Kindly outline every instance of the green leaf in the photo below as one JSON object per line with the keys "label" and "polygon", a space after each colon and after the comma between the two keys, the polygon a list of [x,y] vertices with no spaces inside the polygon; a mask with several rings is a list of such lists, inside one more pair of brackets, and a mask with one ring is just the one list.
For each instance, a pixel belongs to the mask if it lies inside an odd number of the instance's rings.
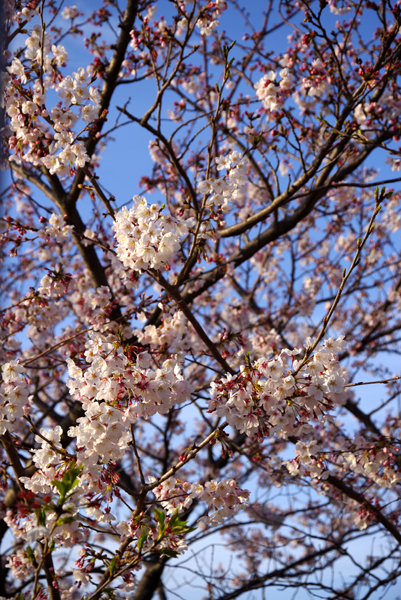
{"label": "green leaf", "polygon": [[168,523],[168,526],[170,530],[173,530],[176,525],[184,524],[185,522],[179,520],[178,509],[174,511],[174,512],[171,516]]}
{"label": "green leaf", "polygon": [[138,541],[138,552],[140,553],[144,544],[146,541],[149,534],[149,530],[143,527],[142,528],[141,533],[139,538]]}
{"label": "green leaf", "polygon": [[183,521],[179,520],[179,514],[177,509],[172,515],[168,523],[168,528],[172,533],[177,534],[182,534],[187,533],[196,529],[187,525],[187,521]]}
{"label": "green leaf", "polygon": [[165,530],[165,513],[162,511],[155,508],[154,510],[155,518],[159,524],[160,526],[160,530],[161,534],[163,534]]}
{"label": "green leaf", "polygon": [[57,488],[60,493],[61,496],[65,496],[65,487],[63,483],[61,481],[54,479],[51,483]]}
{"label": "green leaf", "polygon": [[109,565],[109,570],[112,575],[115,571],[116,567],[117,558],[115,555]]}
{"label": "green leaf", "polygon": [[55,479],[51,482],[58,490],[60,495],[59,506],[62,506],[66,500],[68,494],[71,494],[72,489],[76,486],[79,482],[78,476],[81,471],[82,467],[72,467],[64,473],[61,481]]}
{"label": "green leaf", "polygon": [[64,473],[62,481],[66,486],[68,489],[68,491],[72,490],[79,482],[78,477],[82,469],[82,467],[73,467]]}
{"label": "green leaf", "polygon": [[38,508],[38,509],[35,510],[35,512],[39,526],[46,526],[46,515],[44,511]]}
{"label": "green leaf", "polygon": [[164,554],[170,557],[172,557],[174,558],[178,556],[178,553],[172,550],[168,549],[163,549],[159,551],[160,554]]}
{"label": "green leaf", "polygon": [[195,527],[187,526],[175,526],[173,530],[173,533],[179,535],[177,534],[182,534],[189,533],[196,530],[196,528]]}
{"label": "green leaf", "polygon": [[32,548],[29,546],[28,545],[26,549],[27,555],[31,563],[34,564],[35,562],[35,557]]}
{"label": "green leaf", "polygon": [[73,516],[64,516],[66,517],[62,517],[57,521],[56,526],[60,526],[61,525],[70,523],[76,520],[75,519]]}

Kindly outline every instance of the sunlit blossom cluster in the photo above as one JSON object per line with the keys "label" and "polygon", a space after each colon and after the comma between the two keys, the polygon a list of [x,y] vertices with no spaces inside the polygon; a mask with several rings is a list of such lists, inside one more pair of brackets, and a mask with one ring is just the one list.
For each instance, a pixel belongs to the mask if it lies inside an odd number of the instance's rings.
{"label": "sunlit blossom cluster", "polygon": [[145,198],[135,195],[133,199],[134,205],[129,209],[125,207],[117,213],[115,223],[113,227],[117,243],[116,254],[125,267],[138,271],[145,270],[149,268],[159,270],[164,267],[169,268],[169,264],[172,259],[180,250],[180,237],[188,234],[189,229],[194,225],[194,219],[180,219],[174,218],[170,215],[162,214],[162,207],[157,204],[148,205]]}
{"label": "sunlit blossom cluster", "polygon": [[276,110],[279,107],[286,96],[283,95],[283,92],[290,91],[294,88],[294,77],[289,68],[283,68],[280,72],[280,81],[276,83],[277,74],[275,71],[271,71],[263,76],[255,85],[257,98],[262,101],[263,105],[267,110],[272,111]]}
{"label": "sunlit blossom cluster", "polygon": [[23,367],[16,361],[12,361],[2,365],[2,374],[3,382],[0,389],[0,432],[2,436],[7,431],[18,431],[21,426],[21,420],[29,411],[29,387],[25,378],[23,377],[24,371]]}
{"label": "sunlit blossom cluster", "polygon": [[26,551],[27,550],[18,550],[15,554],[9,555],[6,566],[10,569],[13,575],[17,580],[24,581],[28,580],[34,573],[34,567]]}
{"label": "sunlit blossom cluster", "polygon": [[187,319],[181,311],[177,311],[170,315],[164,315],[162,324],[158,327],[151,325],[147,325],[142,329],[136,329],[134,332],[141,344],[150,346],[155,349],[165,345],[169,348],[170,353],[184,357],[185,353],[192,347],[191,338]]}
{"label": "sunlit blossom cluster", "polygon": [[[90,86],[92,79],[91,73],[81,67],[71,76],[53,78],[53,74],[68,62],[68,53],[62,45],[51,45],[49,33],[45,33],[43,46],[41,46],[41,27],[35,24],[30,36],[26,39],[25,64],[18,58],[14,57],[4,76],[4,87],[3,104],[10,119],[10,127],[13,133],[9,139],[10,148],[16,153],[10,156],[10,160],[29,162],[36,167],[45,166],[51,174],[68,175],[71,168],[84,167],[89,160],[84,143],[73,130],[80,118],[84,124],[81,129],[98,118],[99,114],[100,95],[97,88]],[[46,105],[47,94],[52,88],[57,92],[61,101],[50,109]],[[39,66],[43,73],[39,80],[35,75]],[[26,86],[22,91],[21,84]]]}
{"label": "sunlit blossom cluster", "polygon": [[200,31],[201,36],[206,37],[211,36],[217,28],[219,24],[218,18],[221,13],[227,8],[226,0],[215,0],[208,3],[205,7],[209,10],[204,11],[203,16],[197,20],[196,24]]}
{"label": "sunlit blossom cluster", "polygon": [[254,363],[242,366],[240,375],[230,375],[211,383],[211,397],[208,410],[227,420],[230,425],[249,436],[265,437],[275,435],[280,438],[309,433],[312,429],[310,422],[318,418],[324,421],[326,411],[336,405],[342,405],[346,399],[344,388],[345,380],[336,356],[344,346],[343,337],[336,339],[330,338],[314,352],[313,357],[302,366],[294,357],[303,353],[303,349],[282,350],[278,356],[270,360],[261,358]]}
{"label": "sunlit blossom cluster", "polygon": [[67,360],[70,379],[66,382],[72,395],[82,403],[86,415],[78,420],[78,425],[70,429],[69,435],[77,438],[77,446],[82,448],[87,456],[101,456],[106,464],[123,455],[130,440],[128,428],[140,416],[147,418],[157,413],[164,414],[177,404],[181,404],[188,399],[191,389],[189,383],[182,378],[180,366],[173,360],[167,359],[160,368],[153,364],[151,355],[146,352],[139,354],[135,363],[131,363],[113,336],[108,337],[90,332],[84,357],[89,365],[84,370],[71,359]]}
{"label": "sunlit blossom cluster", "polygon": [[181,512],[190,507],[194,500],[206,502],[207,506],[207,514],[201,517],[197,522],[199,528],[203,529],[210,525],[215,526],[236,515],[238,511],[247,507],[250,492],[240,488],[234,480],[222,480],[218,482],[214,480],[208,481],[203,485],[201,483],[191,484],[186,481],[181,481],[174,478],[170,478],[153,490],[157,499],[168,514],[172,514],[176,510]]}
{"label": "sunlit blossom cluster", "polygon": [[[347,440],[343,440],[343,447],[336,457],[336,464],[338,468],[348,469],[355,473],[368,478],[377,485],[384,488],[391,488],[400,483],[401,479],[401,474],[398,468],[398,464],[400,453],[400,448],[389,441],[384,439],[379,444],[375,441],[369,444],[363,435],[356,433],[353,439]],[[348,446],[350,450],[344,450]]]}
{"label": "sunlit blossom cluster", "polygon": [[228,210],[228,204],[243,196],[243,189],[247,183],[247,176],[248,165],[246,159],[237,151],[233,151],[228,154],[218,157],[215,160],[218,172],[224,169],[227,171],[227,175],[221,178],[203,180],[198,183],[198,189],[201,194],[209,196],[207,202],[210,206],[214,205],[222,210]]}

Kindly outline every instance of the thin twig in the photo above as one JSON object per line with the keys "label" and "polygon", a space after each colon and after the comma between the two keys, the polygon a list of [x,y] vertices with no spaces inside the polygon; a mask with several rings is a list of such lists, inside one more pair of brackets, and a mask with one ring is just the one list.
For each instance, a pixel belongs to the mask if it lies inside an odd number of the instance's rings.
{"label": "thin twig", "polygon": [[108,212],[114,222],[116,220],[114,210],[111,205],[110,201],[105,195],[97,182],[98,177],[90,173],[90,171],[86,168],[82,168],[85,174],[92,184],[99,197],[105,205]]}
{"label": "thin twig", "polygon": [[389,379],[373,381],[365,382],[361,382],[349,384],[348,384],[343,387],[347,388],[365,385],[380,384],[386,384],[390,382],[396,381],[401,379],[401,375],[396,377],[390,378]]}
{"label": "thin twig", "polygon": [[359,238],[357,241],[357,249],[353,260],[348,272],[344,269],[341,283],[335,298],[327,314],[323,319],[322,327],[317,337],[311,346],[307,348],[305,355],[298,367],[293,373],[294,376],[302,369],[309,359],[311,355],[318,345],[324,336],[331,318],[333,315],[340,301],[344,287],[350,276],[358,265],[360,261],[361,252],[367,241],[373,231],[373,224],[375,219],[381,208],[380,202],[383,198],[383,193],[379,195],[377,191],[376,196],[375,208],[370,220],[365,234],[363,240]]}
{"label": "thin twig", "polygon": [[132,423],[130,426],[131,435],[132,439],[132,444],[134,451],[135,456],[136,458],[137,466],[142,486],[145,486],[146,484],[142,469],[141,463],[136,444],[134,432],[134,427]]}

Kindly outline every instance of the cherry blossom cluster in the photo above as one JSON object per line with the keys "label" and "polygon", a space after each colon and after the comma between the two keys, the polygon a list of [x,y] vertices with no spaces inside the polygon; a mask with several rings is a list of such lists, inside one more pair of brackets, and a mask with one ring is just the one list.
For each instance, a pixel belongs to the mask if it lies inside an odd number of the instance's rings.
{"label": "cherry blossom cluster", "polygon": [[[47,460],[54,461],[53,465],[39,468],[31,478],[22,477],[21,481],[27,491],[25,497],[29,499],[36,497],[40,502],[37,506],[43,507],[41,524],[38,524],[38,516],[37,511],[19,511],[17,507],[9,508],[4,519],[15,538],[29,544],[46,539],[52,541],[56,547],[65,547],[70,548],[78,543],[82,543],[88,534],[88,530],[82,525],[77,517],[80,503],[82,508],[86,508],[84,499],[72,494],[67,498],[63,498],[62,510],[56,509],[53,504],[46,505],[50,497],[59,495],[56,485],[63,477],[68,469],[67,464],[62,462],[55,452],[52,456],[53,448],[61,447],[58,441],[60,438],[59,431],[54,434],[50,431],[42,428],[40,434],[37,438],[42,441],[42,449],[35,456],[37,466]],[[82,492],[87,491],[81,485]],[[45,436],[49,441],[43,441]]]}
{"label": "cherry blossom cluster", "polygon": [[152,356],[146,352],[138,355],[135,363],[130,362],[115,336],[89,332],[89,339],[86,344],[85,357],[88,365],[84,370],[71,359],[67,360],[70,378],[67,382],[71,395],[82,403],[85,416],[79,418],[76,426],[69,429],[68,435],[75,438],[80,452],[80,458],[84,464],[96,465],[100,455],[104,464],[122,458],[131,440],[129,426],[141,416],[148,418],[156,413],[165,414],[172,408],[188,400],[191,390],[189,383],[183,380],[179,364],[173,360],[167,360],[159,367],[152,368]]}
{"label": "cherry blossom cluster", "polygon": [[[327,469],[327,462],[330,462],[331,472],[340,474],[345,471],[362,477],[373,482],[378,486],[384,488],[392,488],[398,485],[401,480],[401,474],[398,468],[400,449],[392,440],[392,431],[389,436],[372,440],[367,439],[362,433],[355,433],[353,438],[348,439],[338,434],[338,427],[333,420],[332,424],[326,422],[326,429],[311,432],[305,441],[301,440],[297,441],[295,448],[295,458],[290,461],[283,461],[292,476],[308,476],[314,479],[327,479],[329,473]],[[334,448],[328,450],[328,446],[325,442],[325,435],[332,427],[336,434]]]}
{"label": "cherry blossom cluster", "polygon": [[77,6],[75,5],[71,5],[73,6],[66,6],[63,10],[61,14],[62,18],[67,20],[71,19],[71,20],[82,14],[83,13],[80,13]]}
{"label": "cherry blossom cluster", "polygon": [[203,11],[203,16],[198,19],[196,24],[200,31],[201,36],[206,37],[210,36],[217,28],[219,24],[218,18],[223,11],[227,8],[226,0],[215,0],[206,4],[206,11]]}
{"label": "cherry blossom cluster", "polygon": [[[221,523],[226,519],[231,518],[238,513],[241,509],[246,508],[250,492],[240,488],[234,480],[223,480],[219,482],[213,480],[201,485],[199,483],[193,491],[194,496],[199,500],[206,502],[208,509],[207,515],[200,518],[197,523],[198,527],[203,529],[209,525],[215,526]],[[214,512],[209,513],[212,509]]]}
{"label": "cherry blossom cluster", "polygon": [[43,230],[39,231],[39,236],[42,238],[47,240],[48,238],[52,239],[61,244],[65,243],[65,242],[70,236],[73,229],[73,225],[67,225],[62,215],[54,213],[53,212],[48,221],[48,224]]}
{"label": "cherry blossom cluster", "polygon": [[294,86],[294,78],[291,72],[288,68],[283,68],[279,74],[281,78],[279,84],[275,83],[278,74],[274,71],[271,71],[266,74],[255,84],[256,94],[259,100],[261,100],[263,105],[267,110],[272,111],[276,110],[282,103],[286,96],[285,92],[291,91]]}
{"label": "cherry blossom cluster", "polygon": [[[22,581],[26,581],[33,575],[35,571],[32,560],[29,557],[26,550],[18,550],[17,552],[8,556],[7,559],[6,567],[10,569],[14,577],[18,580]],[[39,558],[39,553],[37,552],[36,558]]]}
{"label": "cherry blossom cluster", "polygon": [[290,461],[284,461],[284,463],[287,467],[290,474],[295,475],[309,476],[318,479],[326,479],[329,473],[326,469],[325,461],[318,454],[318,450],[320,446],[318,440],[313,440],[309,442],[297,441],[295,448],[295,452],[296,458]]}
{"label": "cherry blossom cluster", "polygon": [[147,325],[141,330],[136,328],[134,332],[141,344],[145,346],[149,345],[152,348],[159,348],[166,345],[170,353],[176,355],[182,355],[192,347],[192,341],[189,335],[189,328],[187,319],[181,311],[177,311],[170,315],[164,315],[162,324],[158,327],[154,325]]}
{"label": "cherry blossom cluster", "polygon": [[275,329],[271,329],[267,331],[263,331],[262,328],[258,328],[258,330],[251,334],[250,338],[252,345],[253,352],[256,353],[256,356],[266,356],[275,352],[280,346],[281,341],[279,336]]}
{"label": "cherry blossom cluster", "polygon": [[198,191],[205,196],[210,195],[208,202],[209,206],[215,205],[222,210],[228,210],[228,203],[243,196],[243,189],[247,183],[247,177],[248,165],[246,159],[237,151],[232,151],[226,156],[221,156],[216,158],[216,166],[219,171],[226,169],[227,175],[222,178],[211,180],[203,180],[198,183]]}
{"label": "cherry blossom cluster", "polygon": [[[170,515],[177,509],[180,513],[190,507],[193,502],[194,496],[194,492],[197,488],[197,485],[192,484],[187,481],[182,481],[173,477],[171,477],[152,490],[158,502],[166,513]],[[156,481],[155,478],[150,477],[149,483]]]}
{"label": "cherry blossom cluster", "polygon": [[54,274],[54,276],[47,274],[42,278],[40,286],[38,289],[38,293],[45,297],[48,296],[48,297],[55,296],[57,297],[62,295],[68,288],[69,278],[64,276],[60,270]]}
{"label": "cherry blossom cluster", "polygon": [[220,417],[225,418],[229,424],[249,436],[256,435],[261,438],[275,434],[279,439],[310,432],[312,428],[310,422],[317,419],[319,414],[324,421],[324,413],[335,405],[342,405],[346,399],[344,387],[345,381],[336,355],[344,346],[343,336],[335,340],[331,337],[321,346],[297,373],[300,362],[293,359],[295,355],[302,353],[302,349],[282,350],[279,355],[271,360],[260,358],[253,364],[242,365],[240,375],[230,375],[211,383],[211,398],[209,402],[209,411],[214,412]]}
{"label": "cherry blossom cluster", "polygon": [[35,494],[50,494],[54,489],[52,482],[58,473],[54,464],[60,462],[60,455],[52,449],[60,447],[59,441],[54,442],[53,440],[57,439],[57,430],[54,436],[53,434],[41,427],[41,435],[46,437],[49,441],[48,442],[41,438],[41,447],[35,453],[35,464],[40,468],[30,477],[23,477],[21,480],[25,488]]}
{"label": "cherry blossom cluster", "polygon": [[203,485],[199,483],[195,484],[191,484],[187,481],[181,481],[171,477],[153,490],[156,498],[163,508],[168,514],[172,514],[176,510],[181,512],[190,507],[194,500],[207,502],[207,515],[202,517],[198,520],[197,524],[200,529],[204,529],[209,525],[215,526],[227,519],[232,517],[237,514],[239,510],[246,508],[250,492],[240,488],[234,480],[223,480],[219,482],[212,480],[207,482]]}
{"label": "cherry blossom cluster", "polygon": [[136,541],[145,532],[145,539],[141,550],[143,554],[156,549],[160,551],[165,549],[173,551],[177,555],[184,553],[188,549],[185,540],[185,534],[175,531],[174,522],[175,520],[174,515],[167,516],[156,512],[156,518],[145,517],[140,520],[122,521],[117,524],[115,528],[119,532],[122,541],[131,538]]}
{"label": "cherry blossom cluster", "polygon": [[400,448],[385,439],[369,443],[361,434],[357,433],[352,440],[344,440],[344,446],[349,447],[349,451],[342,449],[335,458],[335,463],[337,467],[349,470],[355,473],[368,478],[380,487],[391,488],[396,485],[401,481],[401,472],[396,467],[400,451]]}
{"label": "cherry blossom cluster", "polygon": [[[308,109],[313,109],[315,101],[315,99],[320,99],[329,94],[331,90],[331,78],[327,73],[327,68],[320,58],[313,60],[310,69],[310,74],[304,77],[303,78],[299,89],[294,93],[293,98],[297,103],[302,113]],[[306,100],[307,97],[309,101]]]}
{"label": "cherry blossom cluster", "polygon": [[[364,530],[376,521],[377,517],[376,513],[366,504],[363,504],[344,495],[341,498],[341,503],[344,507],[340,518],[345,528],[356,527],[360,530]],[[338,495],[328,483],[323,480],[319,482],[318,487],[319,492],[324,492],[331,496],[332,500],[335,504],[338,497]],[[372,504],[377,506],[377,498],[372,488],[366,490],[364,494],[364,499]]]}
{"label": "cherry blossom cluster", "polygon": [[162,214],[162,207],[157,204],[148,205],[145,198],[138,196],[133,196],[134,205],[130,210],[126,206],[116,214],[116,220],[113,226],[117,243],[116,254],[125,267],[139,272],[150,268],[158,270],[164,267],[168,269],[170,262],[180,250],[180,237],[188,234],[189,229],[194,225],[194,219],[178,219],[171,216]]}
{"label": "cherry blossom cluster", "polygon": [[[359,503],[350,499],[346,499],[345,503],[349,512],[349,518],[347,519],[350,523],[351,526],[356,526],[361,531],[365,530],[369,526],[376,521],[376,516],[375,512],[369,509],[366,505],[362,505]],[[371,494],[367,494],[368,498],[371,502],[375,502],[375,498]]]}
{"label": "cherry blossom cluster", "polygon": [[[397,96],[395,96],[387,89],[378,100],[372,101],[362,102],[358,104],[354,111],[354,119],[362,131],[369,131],[373,126],[378,116],[391,122],[391,123],[395,123],[401,107],[401,99]],[[393,171],[399,170],[399,160],[397,156],[389,154],[384,162],[391,165]]]}
{"label": "cherry blossom cluster", "polygon": [[[12,532],[15,538],[30,544],[45,539],[52,539],[57,547],[61,547],[71,548],[78,543],[82,543],[88,533],[88,530],[79,526],[79,520],[76,518],[78,513],[78,506],[70,499],[64,508],[64,512],[60,514],[53,510],[47,510],[45,513],[45,525],[38,526],[37,521],[37,516],[34,511],[25,514],[14,510],[8,510],[4,520]],[[51,491],[46,492],[49,495],[57,488],[51,487]],[[45,474],[41,476],[45,480]],[[22,478],[25,480],[29,478]]]}
{"label": "cherry blossom cluster", "polygon": [[[92,80],[91,72],[81,67],[71,76],[61,77],[60,70],[68,60],[68,53],[62,45],[51,45],[49,33],[45,31],[42,44],[42,33],[40,25],[35,25],[30,36],[24,41],[27,48],[24,53],[26,61],[25,66],[18,58],[14,57],[4,76],[4,93],[3,104],[10,119],[9,126],[13,133],[9,139],[9,146],[15,153],[9,160],[30,162],[35,167],[45,166],[52,174],[69,175],[71,168],[84,167],[89,160],[84,144],[72,130],[79,119],[88,125],[99,117],[100,94],[96,88],[89,85]],[[50,110],[45,106],[47,94],[50,89],[55,89],[61,101]],[[42,74],[40,79],[36,75],[39,68]],[[79,112],[72,110],[75,106],[79,108]]]}
{"label": "cherry blossom cluster", "polygon": [[29,387],[27,381],[21,376],[24,372],[23,367],[16,361],[12,361],[2,365],[2,377],[3,381],[0,390],[0,434],[2,435],[7,431],[18,431],[21,426],[21,420],[29,411]]}
{"label": "cherry blossom cluster", "polygon": [[[101,286],[94,291],[91,284],[87,277],[79,277],[81,278],[72,279],[69,286],[69,300],[74,303],[76,312],[81,321],[91,326],[95,330],[103,331],[107,328],[114,331],[118,326],[115,322],[110,321],[110,314],[113,306],[112,294],[108,286]],[[117,275],[121,276],[119,271]]]}
{"label": "cherry blossom cluster", "polygon": [[[21,10],[15,10],[14,6],[12,7],[15,11],[14,18],[17,22],[24,21],[30,22],[34,16],[38,15],[38,10],[37,5],[35,8],[35,4],[38,5],[39,3],[35,0],[33,2],[29,2],[25,7],[21,8]],[[6,15],[9,10],[12,15],[12,10],[10,6],[11,4],[10,0],[6,0],[4,9],[5,7]]]}
{"label": "cherry blossom cluster", "polygon": [[[39,443],[41,446],[34,450],[32,459],[38,469],[46,469],[49,465],[60,462],[60,455],[57,451],[62,448],[60,441],[61,440],[62,430],[60,425],[48,430],[41,427],[40,434],[35,436],[35,441]],[[23,478],[28,487],[31,482],[30,482],[29,478]],[[51,474],[54,480],[54,470]]]}
{"label": "cherry blossom cluster", "polygon": [[327,68],[320,58],[313,60],[309,70],[309,74],[303,77],[297,90],[295,90],[295,78],[291,68],[293,65],[293,59],[286,55],[280,62],[285,67],[279,71],[280,81],[276,83],[277,73],[272,70],[267,73],[255,84],[256,94],[266,110],[272,112],[280,109],[283,105],[286,99],[292,95],[293,100],[297,103],[302,115],[308,110],[312,110],[317,100],[330,93],[331,87],[331,79],[327,74]]}
{"label": "cherry blossom cluster", "polygon": [[5,340],[0,348],[0,361],[7,362],[11,357],[20,356],[22,351],[21,346],[17,338],[13,335],[7,338],[6,331],[10,333],[25,329],[27,335],[32,342],[33,346],[25,349],[23,353],[25,359],[31,358],[37,355],[39,349],[43,350],[54,344],[54,335],[52,331],[53,327],[65,317],[68,311],[67,307],[61,301],[57,300],[50,301],[46,298],[35,294],[29,296],[18,305],[5,313],[5,318],[2,322],[8,326],[2,328],[2,334]]}
{"label": "cherry blossom cluster", "polygon": [[[22,477],[21,481],[26,489],[36,494],[49,494],[56,490],[52,482],[57,477],[64,472],[65,465],[61,464],[65,454],[62,450],[61,442],[62,430],[60,426],[49,429],[41,428],[39,434],[35,436],[35,440],[41,445],[33,451],[32,459],[38,470],[30,477]],[[29,527],[25,522],[25,530],[26,532],[33,528],[34,524],[29,522]]]}
{"label": "cherry blossom cluster", "polygon": [[328,0],[329,8],[330,8],[330,12],[337,15],[343,15],[347,13],[352,10],[351,7],[347,1],[343,0]]}
{"label": "cherry blossom cluster", "polygon": [[68,243],[71,238],[71,234],[74,229],[72,225],[67,225],[63,217],[59,214],[52,213],[48,221],[48,225],[43,229],[38,231],[38,236],[44,240],[47,244],[51,244],[53,240],[58,244],[57,249],[58,257],[57,264],[51,272],[48,268],[48,273],[42,279],[38,291],[40,295],[44,297],[59,296],[67,291],[71,280],[70,274],[66,272],[67,266],[69,261],[67,257],[62,257],[62,248]]}
{"label": "cherry blossom cluster", "polygon": [[197,22],[197,26],[200,30],[200,34],[205,37],[212,35],[213,31],[216,30],[220,22],[216,19],[208,21],[207,18],[200,18]]}

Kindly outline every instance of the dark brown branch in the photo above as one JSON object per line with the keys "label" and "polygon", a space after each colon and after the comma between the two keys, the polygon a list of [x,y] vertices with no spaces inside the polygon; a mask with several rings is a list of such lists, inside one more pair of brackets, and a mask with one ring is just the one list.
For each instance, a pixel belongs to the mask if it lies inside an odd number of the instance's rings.
{"label": "dark brown branch", "polygon": [[53,561],[51,553],[48,549],[43,560],[43,567],[48,587],[49,600],[61,600],[61,596],[58,587],[53,586],[53,582],[56,581],[54,577],[55,573]]}
{"label": "dark brown branch", "polygon": [[178,290],[167,282],[161,274],[156,272],[151,274],[156,280],[167,292],[174,300],[185,316],[192,325],[200,338],[202,340],[218,363],[222,366],[225,371],[233,375],[236,373],[221,355],[217,349],[216,344],[211,341],[202,327],[192,313],[186,302],[181,296]]}
{"label": "dark brown branch", "polygon": [[375,506],[361,494],[333,475],[329,475],[325,481],[340,491],[346,496],[354,500],[359,504],[366,507],[384,527],[395,539],[401,545],[401,533],[397,527],[388,519],[383,514],[380,509]]}
{"label": "dark brown branch", "polygon": [[[196,298],[201,295],[226,275],[227,265],[232,264],[235,268],[247,261],[266,245],[278,239],[296,227],[298,223],[311,213],[321,196],[312,190],[306,197],[302,204],[296,208],[293,212],[286,215],[282,220],[274,222],[263,232],[247,243],[240,249],[236,251],[228,258],[226,262],[203,274],[195,278],[200,279],[206,282],[196,290],[192,292],[188,289],[181,293],[182,297],[189,304]],[[375,148],[375,144],[368,147],[334,175],[332,180],[336,181],[340,181],[359,166]],[[377,139],[387,139],[391,136],[391,132],[383,132]],[[319,179],[323,179],[327,172],[322,173]]]}
{"label": "dark brown branch", "polygon": [[[392,137],[390,131],[384,131],[371,143],[366,145],[365,150],[358,155],[354,160],[348,161],[346,165],[337,171],[328,183],[324,180],[327,178],[320,175],[312,190],[303,194],[297,194],[307,182],[311,180],[318,170],[324,159],[328,157],[330,151],[328,146],[323,157],[320,152],[318,156],[312,163],[308,171],[297,180],[290,188],[273,200],[271,204],[257,213],[235,225],[229,227],[219,231],[220,238],[230,237],[238,235],[247,231],[255,225],[263,221],[271,214],[280,207],[284,206],[294,199],[314,194],[316,203],[320,199],[324,197],[326,193],[332,189],[349,174],[355,171],[358,166],[364,162],[367,156],[380,144]],[[345,149],[346,143],[342,143],[340,149]],[[327,174],[327,166],[322,172]],[[349,184],[339,184],[343,187]],[[375,182],[372,186],[378,186]],[[327,142],[324,147],[326,148]]]}
{"label": "dark brown branch", "polygon": [[[95,288],[102,286],[110,287],[103,267],[93,245],[86,246],[81,242],[86,228],[74,203],[67,205],[65,195],[61,185],[57,177],[46,174],[50,185],[46,184],[40,176],[34,173],[27,167],[11,162],[11,168],[17,173],[32,183],[50,199],[55,203],[59,210],[61,215],[66,215],[66,222],[74,226],[73,235],[74,241],[91,276],[92,281]],[[110,318],[114,320],[121,317],[121,312],[118,307],[113,310]]]}
{"label": "dark brown branch", "polygon": [[160,584],[160,581],[163,570],[166,563],[166,557],[160,556],[155,556],[152,561],[145,563],[147,566],[134,594],[132,600],[151,600],[153,596]]}
{"label": "dark brown branch", "polygon": [[[131,40],[130,33],[132,29],[137,15],[139,0],[128,0],[123,21],[119,25],[121,32],[115,46],[115,50],[105,73],[104,84],[101,92],[101,96],[99,114],[101,115],[104,110],[108,110],[111,100],[113,94],[117,85],[119,73],[126,53],[127,48]],[[72,185],[67,198],[66,205],[71,206],[75,204],[80,194],[80,185],[83,183],[85,176],[84,170],[80,169],[77,174]],[[92,157],[99,139],[94,133],[89,138],[86,144],[86,150],[89,157]],[[97,127],[96,134],[101,132],[105,120],[100,117],[96,123]]]}
{"label": "dark brown branch", "polygon": [[[291,578],[301,578],[305,573],[297,568],[306,563],[307,565],[311,561],[332,551],[338,550],[338,545],[335,543],[328,547],[312,552],[301,558],[283,567],[270,572],[265,575],[257,577],[253,577],[243,585],[232,592],[219,596],[219,600],[232,600],[247,592],[263,587],[266,582],[273,579],[282,577]],[[290,572],[294,569],[294,572]]]}
{"label": "dark brown branch", "polygon": [[347,400],[344,406],[351,413],[360,421],[365,425],[366,429],[378,436],[382,435],[381,431],[379,430],[373,422],[370,417],[361,410],[356,403],[351,400]]}

